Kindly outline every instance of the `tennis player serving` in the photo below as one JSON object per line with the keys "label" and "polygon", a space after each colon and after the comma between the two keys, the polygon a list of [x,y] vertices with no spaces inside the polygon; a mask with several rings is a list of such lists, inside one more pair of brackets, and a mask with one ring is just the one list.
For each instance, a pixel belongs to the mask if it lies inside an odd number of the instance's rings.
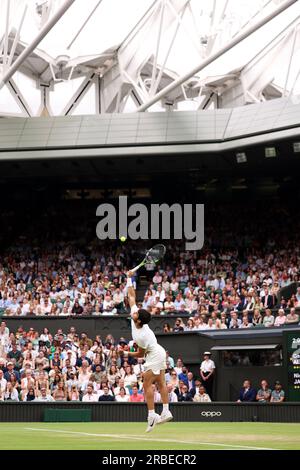
{"label": "tennis player serving", "polygon": [[[124,357],[130,356],[136,358],[141,357],[145,357],[145,371],[143,377],[143,384],[145,397],[148,409],[148,424],[146,432],[152,431],[156,424],[162,424],[173,419],[173,417],[169,409],[168,393],[165,380],[166,358],[166,352],[164,348],[158,344],[155,334],[148,325],[151,319],[151,315],[147,310],[138,308],[136,304],[136,294],[132,284],[132,277],[137,269],[127,272],[127,294],[129,303],[131,310],[131,319],[132,337],[134,341],[138,346],[138,351],[134,352],[124,352]],[[163,410],[161,415],[155,414],[154,403],[154,397],[153,384],[157,384],[160,392],[163,404]]]}

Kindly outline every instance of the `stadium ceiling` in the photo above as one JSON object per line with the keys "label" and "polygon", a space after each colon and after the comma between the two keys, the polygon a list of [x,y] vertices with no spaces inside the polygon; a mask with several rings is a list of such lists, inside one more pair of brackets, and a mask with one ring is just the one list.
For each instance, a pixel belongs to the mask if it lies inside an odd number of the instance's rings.
{"label": "stadium ceiling", "polygon": [[300,0],[155,0],[0,0],[0,116],[40,116],[134,112],[139,111],[191,110],[236,107],[300,93]]}

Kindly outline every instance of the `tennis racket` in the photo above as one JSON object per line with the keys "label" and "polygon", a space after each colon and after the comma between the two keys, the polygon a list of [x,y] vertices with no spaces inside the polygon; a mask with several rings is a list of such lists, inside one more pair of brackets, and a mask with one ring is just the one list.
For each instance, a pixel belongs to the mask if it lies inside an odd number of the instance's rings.
{"label": "tennis racket", "polygon": [[143,266],[148,263],[155,264],[159,262],[164,256],[166,251],[166,247],[165,246],[161,244],[157,244],[147,251],[145,256],[142,262],[134,268],[130,270],[132,271],[130,272],[135,272]]}

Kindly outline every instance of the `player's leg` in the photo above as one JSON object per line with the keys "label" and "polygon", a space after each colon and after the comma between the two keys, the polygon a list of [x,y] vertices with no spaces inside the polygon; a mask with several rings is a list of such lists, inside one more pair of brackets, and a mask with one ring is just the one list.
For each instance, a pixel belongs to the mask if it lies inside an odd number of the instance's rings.
{"label": "player's leg", "polygon": [[159,375],[157,376],[155,381],[159,389],[163,405],[163,409],[162,413],[160,417],[161,418],[158,424],[162,424],[173,419],[173,415],[171,413],[169,409],[169,399],[168,394],[165,377],[165,371],[161,370]]}
{"label": "player's leg", "polygon": [[152,385],[155,381],[155,377],[156,377],[151,370],[149,370],[144,373],[143,379],[143,383],[144,393],[148,409],[148,426],[145,432],[149,432],[153,430],[155,426],[159,421],[160,420],[160,416],[156,413],[155,414],[154,401],[154,393]]}

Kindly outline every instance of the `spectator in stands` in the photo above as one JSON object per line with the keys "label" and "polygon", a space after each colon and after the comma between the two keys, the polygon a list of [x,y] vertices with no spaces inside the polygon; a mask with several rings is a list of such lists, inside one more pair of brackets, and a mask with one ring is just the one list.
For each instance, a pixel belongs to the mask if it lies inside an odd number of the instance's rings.
{"label": "spectator in stands", "polygon": [[255,302],[255,300],[253,296],[251,295],[247,295],[246,299],[246,303],[244,307],[244,310],[248,312],[254,310]]}
{"label": "spectator in stands", "polygon": [[50,402],[54,401],[54,398],[48,393],[47,389],[43,387],[44,388],[41,388],[40,392],[41,393],[36,396],[35,401],[42,402]]}
{"label": "spectator in stands", "polygon": [[110,385],[111,387],[116,381],[116,377],[120,377],[120,373],[119,373],[117,368],[116,365],[114,365],[112,364],[107,374],[107,378]]}
{"label": "spectator in stands", "polygon": [[211,402],[211,400],[208,394],[207,394],[204,386],[200,386],[199,389],[199,393],[198,393],[194,395],[193,400],[195,402]]}
{"label": "spectator in stands", "polygon": [[56,389],[54,390],[53,395],[52,395],[55,401],[66,401],[67,399],[67,390],[66,388],[63,380],[60,380]]}
{"label": "spectator in stands", "polygon": [[200,392],[200,388],[202,384],[201,380],[198,378],[195,379],[195,384],[194,388],[190,390],[191,393],[193,397],[197,394],[201,393]]}
{"label": "spectator in stands", "polygon": [[258,391],[256,396],[256,400],[260,403],[267,403],[270,401],[271,397],[272,390],[269,387],[268,383],[265,379],[261,381],[261,387]]}
{"label": "spectator in stands", "polygon": [[286,324],[298,324],[299,322],[299,316],[296,312],[295,307],[291,308],[290,313],[289,312],[286,316]]}
{"label": "spectator in stands", "polygon": [[254,327],[258,326],[262,326],[263,322],[263,318],[261,314],[259,309],[257,307],[254,311],[252,320],[252,324]]}
{"label": "spectator in stands", "polygon": [[79,401],[80,397],[79,391],[76,385],[71,385],[71,387],[68,392],[68,401]]}
{"label": "spectator in stands", "polygon": [[81,388],[85,386],[86,386],[90,379],[91,373],[90,367],[88,361],[83,359],[82,366],[78,368],[78,381]]}
{"label": "spectator in stands", "polygon": [[25,401],[34,401],[36,397],[36,395],[34,387],[29,387],[27,391],[25,392],[27,392],[24,398],[26,398],[21,400]]}
{"label": "spectator in stands", "polygon": [[124,380],[125,387],[129,387],[130,388],[137,383],[137,376],[134,374],[133,370],[133,366],[129,365],[125,368],[125,372],[123,376]]}
{"label": "spectator in stands", "polygon": [[158,295],[157,294],[151,302],[150,305],[150,310],[152,315],[160,315],[163,310],[163,304],[160,300],[160,296]]}
{"label": "spectator in stands", "polygon": [[[183,314],[187,313],[186,307],[186,303],[181,293],[180,291],[180,293],[176,295],[174,302],[174,307],[177,314]],[[181,321],[182,323],[182,320]]]}
{"label": "spectator in stands", "polygon": [[183,382],[179,382],[179,386],[177,394],[178,400],[178,402],[183,402],[192,401],[193,399],[192,395],[188,390],[188,388],[186,384],[182,381]]}
{"label": "spectator in stands", "polygon": [[0,369],[0,390],[1,392],[2,390],[3,394],[6,389],[7,384],[7,380],[4,377],[4,373],[2,369]]}
{"label": "spectator in stands", "polygon": [[179,383],[178,375],[175,369],[171,369],[170,376],[170,380],[168,382],[175,390],[178,387]]}
{"label": "spectator in stands", "polygon": [[[82,402],[90,402],[90,401],[94,402],[98,401],[99,398],[97,393],[95,393],[92,383],[88,383],[87,388],[86,386],[86,391],[83,395],[82,398]],[[108,391],[108,387],[106,387],[107,389]]]}
{"label": "spectator in stands", "polygon": [[227,317],[226,312],[221,312],[221,325],[222,323],[221,329],[228,329],[229,324],[227,320]]}
{"label": "spectator in stands", "polygon": [[182,360],[183,359],[179,357],[176,362],[176,364],[174,368],[178,376],[182,371],[182,369],[184,365]]}
{"label": "spectator in stands", "polygon": [[95,380],[98,383],[102,382],[101,381],[106,375],[105,367],[98,363],[96,365],[95,362],[93,367]]}
{"label": "spectator in stands", "polygon": [[29,388],[33,387],[34,389],[35,385],[35,379],[33,376],[32,369],[27,369],[25,373],[25,378],[24,376],[21,380],[21,385],[22,399],[24,399],[25,394],[27,394]]}
{"label": "spectator in stands", "polygon": [[237,401],[238,403],[243,402],[254,402],[256,399],[256,391],[253,387],[252,389],[251,383],[249,379],[244,380],[244,381],[242,389],[240,390],[239,397]]}
{"label": "spectator in stands", "polygon": [[137,361],[137,365],[136,363],[133,367],[133,372],[136,376],[137,377],[137,381],[139,382],[143,379],[142,378],[144,371],[144,358],[138,358]]}
{"label": "spectator in stands", "polygon": [[272,311],[270,309],[266,309],[264,318],[263,319],[263,325],[266,327],[272,327],[274,326],[274,322],[275,320],[273,314],[272,316]]}
{"label": "spectator in stands", "polygon": [[16,387],[11,381],[8,381],[6,387],[6,389],[4,395],[4,400],[7,401],[19,401],[19,396],[18,391]]}
{"label": "spectator in stands", "polygon": [[276,302],[276,298],[274,294],[270,294],[269,291],[268,287],[265,287],[263,293],[261,297],[261,308],[267,308],[271,309],[275,306]]}
{"label": "spectator in stands", "polygon": [[38,365],[41,365],[41,369],[44,370],[45,370],[49,369],[50,365],[48,358],[45,357],[45,355],[44,351],[40,349],[38,355],[35,360],[35,366],[36,368],[40,366]]}
{"label": "spectator in stands", "polygon": [[161,401],[161,396],[156,385],[157,384],[153,384],[152,386],[153,390],[154,403],[161,403],[162,399]]}
{"label": "spectator in stands", "polygon": [[[88,346],[89,350],[93,345],[93,343],[91,339],[89,338],[88,337],[87,333],[83,332],[82,332],[80,336],[80,340],[79,345],[81,347]],[[106,342],[111,340],[107,338]]]}
{"label": "spectator in stands", "polygon": [[226,326],[225,322],[223,322],[219,319],[217,319],[215,324],[215,328],[218,330],[227,329],[227,326]]}
{"label": "spectator in stands", "polygon": [[215,330],[216,328],[212,318],[209,318],[207,323],[206,330]]}
{"label": "spectator in stands", "polygon": [[120,391],[123,387],[125,391],[129,398],[130,392],[129,394],[129,390],[126,386],[125,388],[125,383],[123,378],[120,378],[118,385],[113,387],[113,391],[115,396],[120,394]]}
{"label": "spectator in stands", "polygon": [[[10,330],[9,329],[7,326],[5,321],[1,321],[0,326],[0,340],[4,337],[9,337]],[[6,297],[5,295],[4,297]]]}
{"label": "spectator in stands", "polygon": [[165,333],[169,333],[173,332],[173,328],[171,327],[169,323],[164,323],[163,328],[163,332]]}
{"label": "spectator in stands", "polygon": [[181,372],[178,376],[179,381],[183,381],[187,386],[188,384],[188,371],[186,366],[184,365],[183,364]]}
{"label": "spectator in stands", "polygon": [[249,322],[248,318],[248,314],[245,315],[247,316],[243,316],[241,325],[238,327],[241,329],[247,329],[252,327],[253,326],[252,323]]}
{"label": "spectator in stands", "polygon": [[175,364],[174,360],[170,355],[169,351],[167,349],[166,351],[166,361],[169,362],[171,368],[174,368]]}
{"label": "spectator in stands", "polygon": [[103,391],[104,392],[103,394],[99,396],[99,402],[104,401],[109,402],[107,401],[111,402],[115,401],[115,397],[111,394],[108,386],[104,386]]}
{"label": "spectator in stands", "polygon": [[193,393],[195,388],[195,382],[193,373],[190,370],[187,374],[187,381],[186,383],[188,387],[188,391]]}
{"label": "spectator in stands", "polygon": [[115,307],[117,311],[117,313],[125,313],[124,298],[124,294],[120,288],[119,286],[115,291],[113,295],[113,302]]}
{"label": "spectator in stands", "polygon": [[9,383],[12,379],[12,377],[16,378],[17,381],[20,382],[20,373],[14,368],[14,364],[12,361],[8,361],[6,365],[7,370],[4,375],[4,377]]}
{"label": "spectator in stands", "polygon": [[285,399],[285,393],[280,382],[276,380],[275,384],[274,389],[272,392],[270,402],[273,403],[282,403]]}
{"label": "spectator in stands", "polygon": [[52,359],[50,361],[50,366],[52,370],[56,365],[61,371],[62,366],[61,357],[60,359],[60,354],[57,352],[56,351],[53,355]]}
{"label": "spectator in stands", "polygon": [[76,300],[72,309],[71,313],[77,315],[82,315],[83,311],[83,307],[80,305],[78,300]]}
{"label": "spectator in stands", "polygon": [[162,278],[161,274],[157,271],[154,276],[153,279],[154,286],[155,284],[157,285],[161,284],[162,280]]}
{"label": "spectator in stands", "polygon": [[142,402],[144,401],[144,397],[142,393],[141,395],[138,388],[135,384],[132,388],[132,392],[129,399],[130,402]]}
{"label": "spectator in stands", "polygon": [[7,359],[11,359],[10,360],[14,359],[15,361],[15,369],[18,370],[20,369],[22,365],[23,359],[21,352],[17,347],[17,345],[15,341],[14,340],[11,344],[11,348],[7,355]]}
{"label": "spectator in stands", "polygon": [[175,322],[174,329],[173,327],[173,332],[180,332],[184,331],[185,326],[181,318],[177,318]]}
{"label": "spectator in stands", "polygon": [[167,296],[165,301],[164,304],[163,309],[166,314],[174,313],[175,309],[174,303],[172,299],[172,296],[168,295],[170,296]]}
{"label": "spectator in stands", "polygon": [[241,324],[241,320],[238,317],[238,313],[236,311],[232,311],[230,315],[231,317],[231,319],[229,323],[229,328],[232,329],[239,328]]}
{"label": "spectator in stands", "polygon": [[42,388],[45,388],[50,394],[50,387],[48,374],[44,371],[38,373],[35,384],[36,393],[37,397]]}
{"label": "spectator in stands", "polygon": [[297,307],[299,307],[300,305],[300,285],[298,288],[297,286],[296,299],[298,303]]}
{"label": "spectator in stands", "polygon": [[278,310],[278,314],[275,320],[274,325],[276,327],[282,327],[286,322],[286,317],[285,312],[283,308],[281,308]]}
{"label": "spectator in stands", "polygon": [[184,331],[193,331],[194,329],[194,322],[193,318],[189,318],[185,327],[184,326]]}
{"label": "spectator in stands", "polygon": [[178,398],[176,393],[174,392],[174,388],[172,384],[168,382],[167,387],[169,400],[169,404],[170,403],[178,402]]}
{"label": "spectator in stands", "polygon": [[120,387],[119,393],[115,395],[115,398],[117,402],[128,402],[130,398],[130,397],[129,393],[126,393],[126,389],[124,387]]}
{"label": "spectator in stands", "polygon": [[[59,370],[51,370],[49,374],[50,380],[50,388],[52,395],[54,391],[58,386],[58,385],[62,378],[62,376]],[[52,373],[53,372],[55,373]]]}
{"label": "spectator in stands", "polygon": [[203,330],[207,329],[207,325],[205,321],[202,316],[200,317],[195,318],[194,323],[194,330],[197,331]]}

